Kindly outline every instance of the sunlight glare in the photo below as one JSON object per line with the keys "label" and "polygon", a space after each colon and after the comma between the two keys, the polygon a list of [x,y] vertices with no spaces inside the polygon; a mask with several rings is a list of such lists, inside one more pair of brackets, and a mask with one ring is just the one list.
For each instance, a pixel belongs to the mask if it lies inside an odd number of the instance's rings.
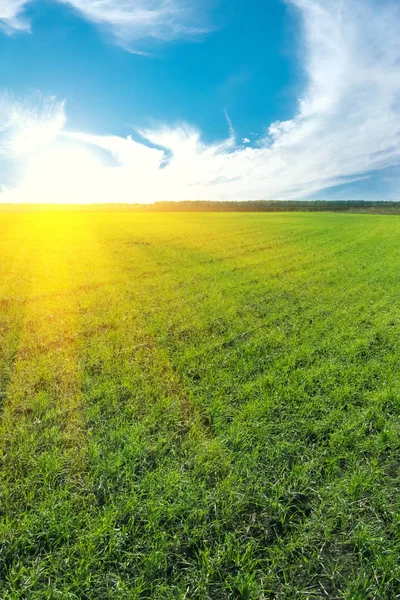
{"label": "sunlight glare", "polygon": [[92,197],[93,184],[103,167],[100,161],[89,151],[78,146],[64,145],[58,145],[46,149],[37,154],[30,160],[24,180],[21,187],[23,192],[25,202],[40,203],[82,203],[95,201]]}

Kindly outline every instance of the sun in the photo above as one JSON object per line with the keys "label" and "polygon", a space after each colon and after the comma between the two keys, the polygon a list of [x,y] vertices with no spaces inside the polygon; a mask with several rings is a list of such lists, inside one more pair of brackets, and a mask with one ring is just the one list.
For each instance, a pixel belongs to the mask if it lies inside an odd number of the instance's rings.
{"label": "sun", "polygon": [[62,204],[93,202],[93,187],[98,180],[99,174],[104,168],[100,160],[88,150],[77,145],[58,143],[35,154],[29,161],[21,187],[21,191],[24,198],[24,202]]}

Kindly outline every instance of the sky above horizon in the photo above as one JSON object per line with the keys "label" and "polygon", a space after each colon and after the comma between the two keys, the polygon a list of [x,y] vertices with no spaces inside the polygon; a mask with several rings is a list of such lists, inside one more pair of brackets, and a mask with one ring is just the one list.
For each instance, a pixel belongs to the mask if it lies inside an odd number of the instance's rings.
{"label": "sky above horizon", "polygon": [[0,202],[150,202],[155,200],[210,199],[347,199],[400,200],[400,3],[396,0],[188,0],[0,0]]}

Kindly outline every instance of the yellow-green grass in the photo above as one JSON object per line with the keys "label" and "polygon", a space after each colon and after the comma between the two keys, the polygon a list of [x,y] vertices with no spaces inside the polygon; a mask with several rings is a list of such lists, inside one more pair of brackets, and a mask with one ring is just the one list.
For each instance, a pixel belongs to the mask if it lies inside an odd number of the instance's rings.
{"label": "yellow-green grass", "polygon": [[193,213],[157,214],[53,212],[30,214],[0,214],[0,599],[135,599],[180,600],[337,598],[391,600],[400,595],[400,219],[390,216],[294,213],[288,214]]}

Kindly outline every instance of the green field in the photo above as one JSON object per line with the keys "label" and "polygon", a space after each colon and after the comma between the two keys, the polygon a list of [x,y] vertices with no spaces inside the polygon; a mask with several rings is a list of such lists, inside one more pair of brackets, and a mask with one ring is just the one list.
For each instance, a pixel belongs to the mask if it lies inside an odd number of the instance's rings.
{"label": "green field", "polygon": [[156,600],[309,599],[395,600],[400,594],[400,219],[395,216],[302,213],[280,214],[200,213],[159,214],[53,212],[32,214],[0,214],[0,599],[152,599]]}

